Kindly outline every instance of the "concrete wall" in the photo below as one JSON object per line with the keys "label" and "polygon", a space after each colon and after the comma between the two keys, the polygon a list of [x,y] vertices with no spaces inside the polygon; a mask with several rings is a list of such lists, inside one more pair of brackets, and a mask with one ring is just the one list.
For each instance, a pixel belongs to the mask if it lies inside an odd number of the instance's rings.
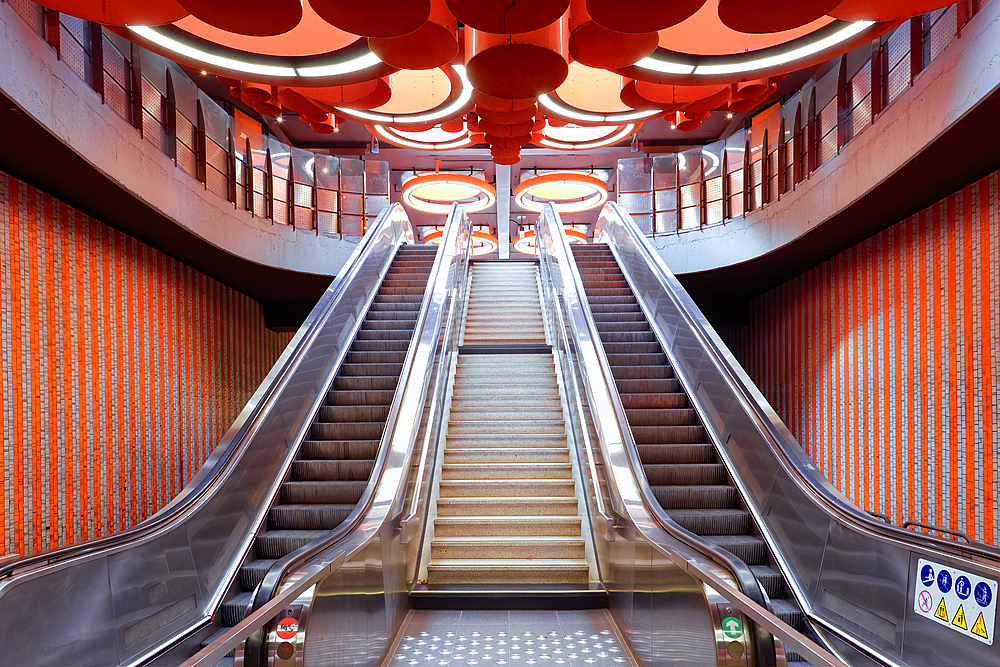
{"label": "concrete wall", "polygon": [[961,38],[957,39],[915,79],[913,86],[879,115],[875,122],[846,145],[839,155],[829,160],[791,192],[782,195],[780,200],[746,216],[695,231],[655,237],[653,243],[675,273],[680,274],[708,271],[749,261],[764,256],[802,237],[862,198],[883,183],[953,126],[982,100],[1000,87],[1000,2],[986,4],[963,30]]}

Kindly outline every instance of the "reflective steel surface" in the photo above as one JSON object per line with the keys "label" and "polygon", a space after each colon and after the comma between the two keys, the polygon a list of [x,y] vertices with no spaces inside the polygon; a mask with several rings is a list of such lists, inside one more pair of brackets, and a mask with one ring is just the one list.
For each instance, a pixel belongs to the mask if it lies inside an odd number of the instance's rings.
{"label": "reflective steel surface", "polygon": [[595,228],[595,239],[610,245],[684,387],[695,406],[808,618],[841,658],[853,664],[970,665],[1000,665],[1000,641],[990,647],[912,613],[917,558],[922,556],[996,580],[1000,577],[1000,551],[983,545],[965,545],[890,526],[871,518],[842,495],[817,470],[658,255],[649,246],[626,212],[615,204],[607,204]]}
{"label": "reflective steel surface", "polygon": [[[209,621],[227,590],[255,535],[326,390],[337,371],[372,298],[400,243],[413,242],[413,230],[398,204],[383,211],[336,280],[331,285],[195,479],[164,509],[130,531],[18,562],[0,571],[0,645],[5,665],[116,665],[142,662]],[[32,609],[37,635],[27,636],[17,617]]]}

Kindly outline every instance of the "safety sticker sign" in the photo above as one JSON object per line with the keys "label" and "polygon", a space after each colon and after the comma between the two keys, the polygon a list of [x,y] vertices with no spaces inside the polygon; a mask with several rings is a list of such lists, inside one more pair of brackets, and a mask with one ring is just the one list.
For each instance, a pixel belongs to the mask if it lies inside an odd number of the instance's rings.
{"label": "safety sticker sign", "polygon": [[918,614],[989,645],[993,645],[998,589],[998,582],[954,568],[923,559],[918,559],[913,609]]}
{"label": "safety sticker sign", "polygon": [[294,617],[286,617],[279,621],[277,628],[277,633],[278,637],[284,640],[289,640],[295,637],[299,629],[298,622]]}

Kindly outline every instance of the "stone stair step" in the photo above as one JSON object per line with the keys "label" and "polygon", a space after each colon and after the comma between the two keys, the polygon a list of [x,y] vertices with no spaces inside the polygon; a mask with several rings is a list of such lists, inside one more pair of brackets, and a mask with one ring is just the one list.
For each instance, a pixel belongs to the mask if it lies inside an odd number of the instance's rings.
{"label": "stone stair step", "polygon": [[467,449],[447,448],[444,453],[444,464],[479,464],[498,463],[504,465],[522,463],[568,463],[570,459],[568,449],[550,448],[536,448],[519,449],[509,448],[483,448]]}
{"label": "stone stair step", "polygon": [[479,517],[488,516],[508,518],[519,516],[554,515],[577,517],[578,503],[576,497],[517,497],[509,496],[485,500],[481,497],[442,497],[437,500],[438,517]]}
{"label": "stone stair step", "polygon": [[572,479],[572,466],[568,463],[528,463],[507,461],[501,466],[484,466],[478,463],[443,463],[441,480],[531,480]]}
{"label": "stone stair step", "polygon": [[438,559],[581,559],[585,558],[585,544],[579,537],[527,536],[481,537],[435,537],[431,544],[431,558]]}
{"label": "stone stair step", "polygon": [[469,517],[457,516],[437,517],[434,523],[434,536],[439,537],[490,537],[521,536],[529,533],[536,536],[562,536],[579,538],[581,534],[581,519],[575,516],[529,515],[527,516],[475,516]]}
{"label": "stone stair step", "polygon": [[497,499],[507,497],[571,497],[575,498],[575,487],[572,479],[492,479],[478,480],[440,480],[439,487],[441,498],[472,497]]}
{"label": "stone stair step", "polygon": [[581,559],[480,559],[455,560],[443,559],[430,562],[428,566],[428,584],[589,584],[589,568],[587,562]]}

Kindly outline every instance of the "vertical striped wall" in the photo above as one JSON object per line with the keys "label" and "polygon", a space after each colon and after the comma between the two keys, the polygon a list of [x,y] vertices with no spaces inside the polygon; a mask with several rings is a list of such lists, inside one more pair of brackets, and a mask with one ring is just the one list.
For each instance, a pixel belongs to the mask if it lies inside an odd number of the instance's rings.
{"label": "vertical striped wall", "polygon": [[0,538],[4,553],[27,555],[122,530],[146,518],[168,502],[191,479],[271,366],[291,335],[268,332],[256,301],[0,172],[0,435],[3,475]]}
{"label": "vertical striped wall", "polygon": [[731,333],[734,353],[818,466],[841,491],[863,508],[885,514],[896,524],[911,519],[965,531],[976,540],[997,545],[1000,528],[997,484],[1000,474],[996,452],[1000,437],[1000,245],[1000,204],[997,173],[991,174],[754,300],[749,324]]}

